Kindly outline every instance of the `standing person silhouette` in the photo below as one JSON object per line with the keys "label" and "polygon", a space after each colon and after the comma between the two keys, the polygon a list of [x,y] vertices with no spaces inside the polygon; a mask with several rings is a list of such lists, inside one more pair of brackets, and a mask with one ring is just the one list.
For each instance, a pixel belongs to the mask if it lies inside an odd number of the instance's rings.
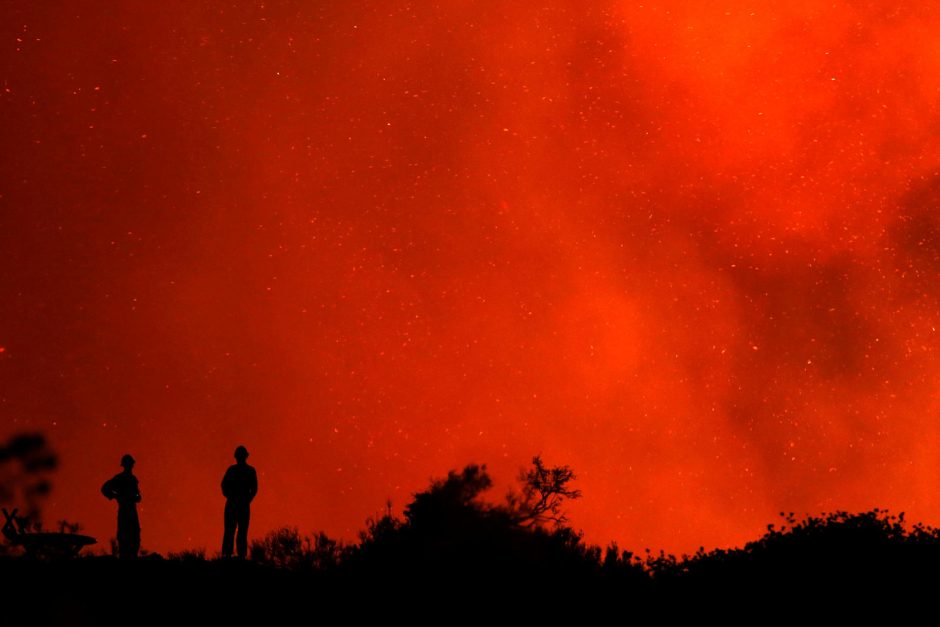
{"label": "standing person silhouette", "polygon": [[224,512],[224,531],[222,547],[222,557],[231,557],[233,550],[233,537],[239,559],[247,555],[247,537],[250,514],[250,504],[258,491],[257,475],[255,469],[247,464],[246,460],[249,454],[245,446],[239,446],[235,449],[234,456],[237,462],[227,469],[221,484],[222,492],[227,500]]}
{"label": "standing person silhouette", "polygon": [[102,494],[110,500],[116,499],[118,503],[117,538],[119,559],[136,559],[140,548],[140,526],[137,508],[137,503],[141,501],[138,481],[132,472],[135,464],[134,458],[126,453],[121,460],[123,471],[104,483],[101,489]]}

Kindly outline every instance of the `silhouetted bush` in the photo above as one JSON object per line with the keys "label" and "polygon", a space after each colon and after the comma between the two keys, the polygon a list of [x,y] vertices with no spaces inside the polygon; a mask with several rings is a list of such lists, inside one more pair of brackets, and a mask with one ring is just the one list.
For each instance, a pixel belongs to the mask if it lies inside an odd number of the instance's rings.
{"label": "silhouetted bush", "polygon": [[291,570],[324,570],[334,568],[338,565],[345,550],[344,545],[328,537],[325,533],[320,532],[312,537],[301,535],[297,527],[283,527],[269,532],[261,540],[254,540],[251,544],[249,554],[251,560],[258,563]]}
{"label": "silhouetted bush", "polygon": [[201,547],[194,549],[188,549],[178,552],[170,552],[167,557],[170,560],[185,562],[202,562],[206,560],[206,549]]}
{"label": "silhouetted bush", "polygon": [[779,527],[771,524],[761,538],[740,548],[697,552],[680,558],[662,553],[648,557],[644,565],[661,587],[675,592],[684,591],[707,595],[719,590],[736,590],[759,598],[771,593],[801,596],[823,594],[833,595],[870,593],[885,594],[916,586],[936,585],[938,577],[936,565],[940,556],[940,531],[922,524],[906,526],[903,513],[894,516],[885,510],[875,509],[864,513],[834,512],[798,520],[793,513],[780,513],[785,523]]}

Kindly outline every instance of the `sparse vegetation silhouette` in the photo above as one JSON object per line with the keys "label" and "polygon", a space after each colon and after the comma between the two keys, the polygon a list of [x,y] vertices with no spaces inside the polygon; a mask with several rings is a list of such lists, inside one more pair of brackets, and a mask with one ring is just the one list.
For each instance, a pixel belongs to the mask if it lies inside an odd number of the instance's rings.
{"label": "sparse vegetation silhouette", "polygon": [[248,561],[207,559],[205,549],[190,549],[167,556],[149,555],[129,565],[101,555],[62,561],[0,559],[12,598],[31,598],[39,590],[22,582],[42,580],[45,586],[38,615],[24,611],[19,617],[47,621],[74,609],[77,599],[91,599],[100,587],[114,592],[117,606],[106,611],[89,602],[78,602],[90,624],[108,623],[107,617],[135,599],[154,609],[150,618],[166,620],[179,608],[200,608],[206,621],[286,618],[322,605],[341,603],[348,613],[379,615],[392,610],[429,613],[430,608],[472,607],[483,613],[507,607],[525,608],[532,617],[574,612],[581,616],[612,604],[631,609],[636,616],[648,616],[665,602],[692,609],[718,600],[739,607],[785,601],[788,607],[859,597],[888,599],[917,589],[930,590],[939,582],[936,565],[940,556],[940,531],[879,509],[861,513],[838,512],[801,518],[787,512],[759,538],[739,548],[704,551],[678,556],[658,552],[640,556],[613,543],[604,548],[586,543],[580,533],[569,526],[564,507],[582,494],[573,486],[576,476],[568,466],[551,467],[535,456],[531,467],[519,473],[520,485],[499,502],[483,498],[494,485],[484,465],[470,464],[433,481],[407,503],[399,517],[389,504],[381,515],[368,519],[356,543],[343,543],[320,532],[308,535],[291,526],[274,529],[251,543]]}

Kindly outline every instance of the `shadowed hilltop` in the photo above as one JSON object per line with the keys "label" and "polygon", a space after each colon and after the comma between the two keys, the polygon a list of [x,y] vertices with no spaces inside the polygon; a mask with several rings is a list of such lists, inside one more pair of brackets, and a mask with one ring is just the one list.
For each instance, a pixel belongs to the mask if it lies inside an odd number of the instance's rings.
{"label": "shadowed hilltop", "polygon": [[347,545],[320,534],[305,537],[295,528],[280,528],[251,543],[249,560],[209,559],[199,550],[122,563],[110,556],[88,556],[75,559],[41,560],[10,556],[0,559],[0,576],[4,583],[4,613],[10,624],[153,624],[186,617],[210,623],[268,621],[308,615],[314,623],[337,611],[346,617],[407,617],[418,622],[474,616],[589,617],[614,609],[633,617],[696,611],[737,612],[769,603],[788,613],[822,602],[831,607],[848,602],[855,610],[869,603],[889,604],[893,598],[917,599],[917,590],[935,590],[940,552],[940,532],[879,510],[858,514],[841,512],[799,521],[788,514],[779,528],[771,524],[763,537],[743,547],[676,557],[660,553],[638,556],[614,546],[590,546],[566,523],[564,501],[581,496],[568,485],[575,476],[567,466],[548,468],[536,457],[531,469],[521,474],[521,488],[497,505],[480,499],[492,483],[484,466],[470,465],[434,482],[406,506],[403,519],[388,514],[369,520],[357,543]]}

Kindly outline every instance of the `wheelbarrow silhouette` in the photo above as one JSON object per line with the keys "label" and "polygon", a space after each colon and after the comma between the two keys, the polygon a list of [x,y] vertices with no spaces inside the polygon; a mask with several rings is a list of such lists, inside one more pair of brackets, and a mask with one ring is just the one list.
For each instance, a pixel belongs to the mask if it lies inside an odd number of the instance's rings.
{"label": "wheelbarrow silhouette", "polygon": [[2,528],[2,534],[11,545],[22,547],[27,556],[47,559],[58,558],[68,558],[77,556],[82,548],[96,543],[96,539],[85,535],[61,532],[30,532],[26,526],[25,519],[17,517],[18,509],[14,508],[12,512],[8,512],[6,508],[1,508],[6,521]]}

